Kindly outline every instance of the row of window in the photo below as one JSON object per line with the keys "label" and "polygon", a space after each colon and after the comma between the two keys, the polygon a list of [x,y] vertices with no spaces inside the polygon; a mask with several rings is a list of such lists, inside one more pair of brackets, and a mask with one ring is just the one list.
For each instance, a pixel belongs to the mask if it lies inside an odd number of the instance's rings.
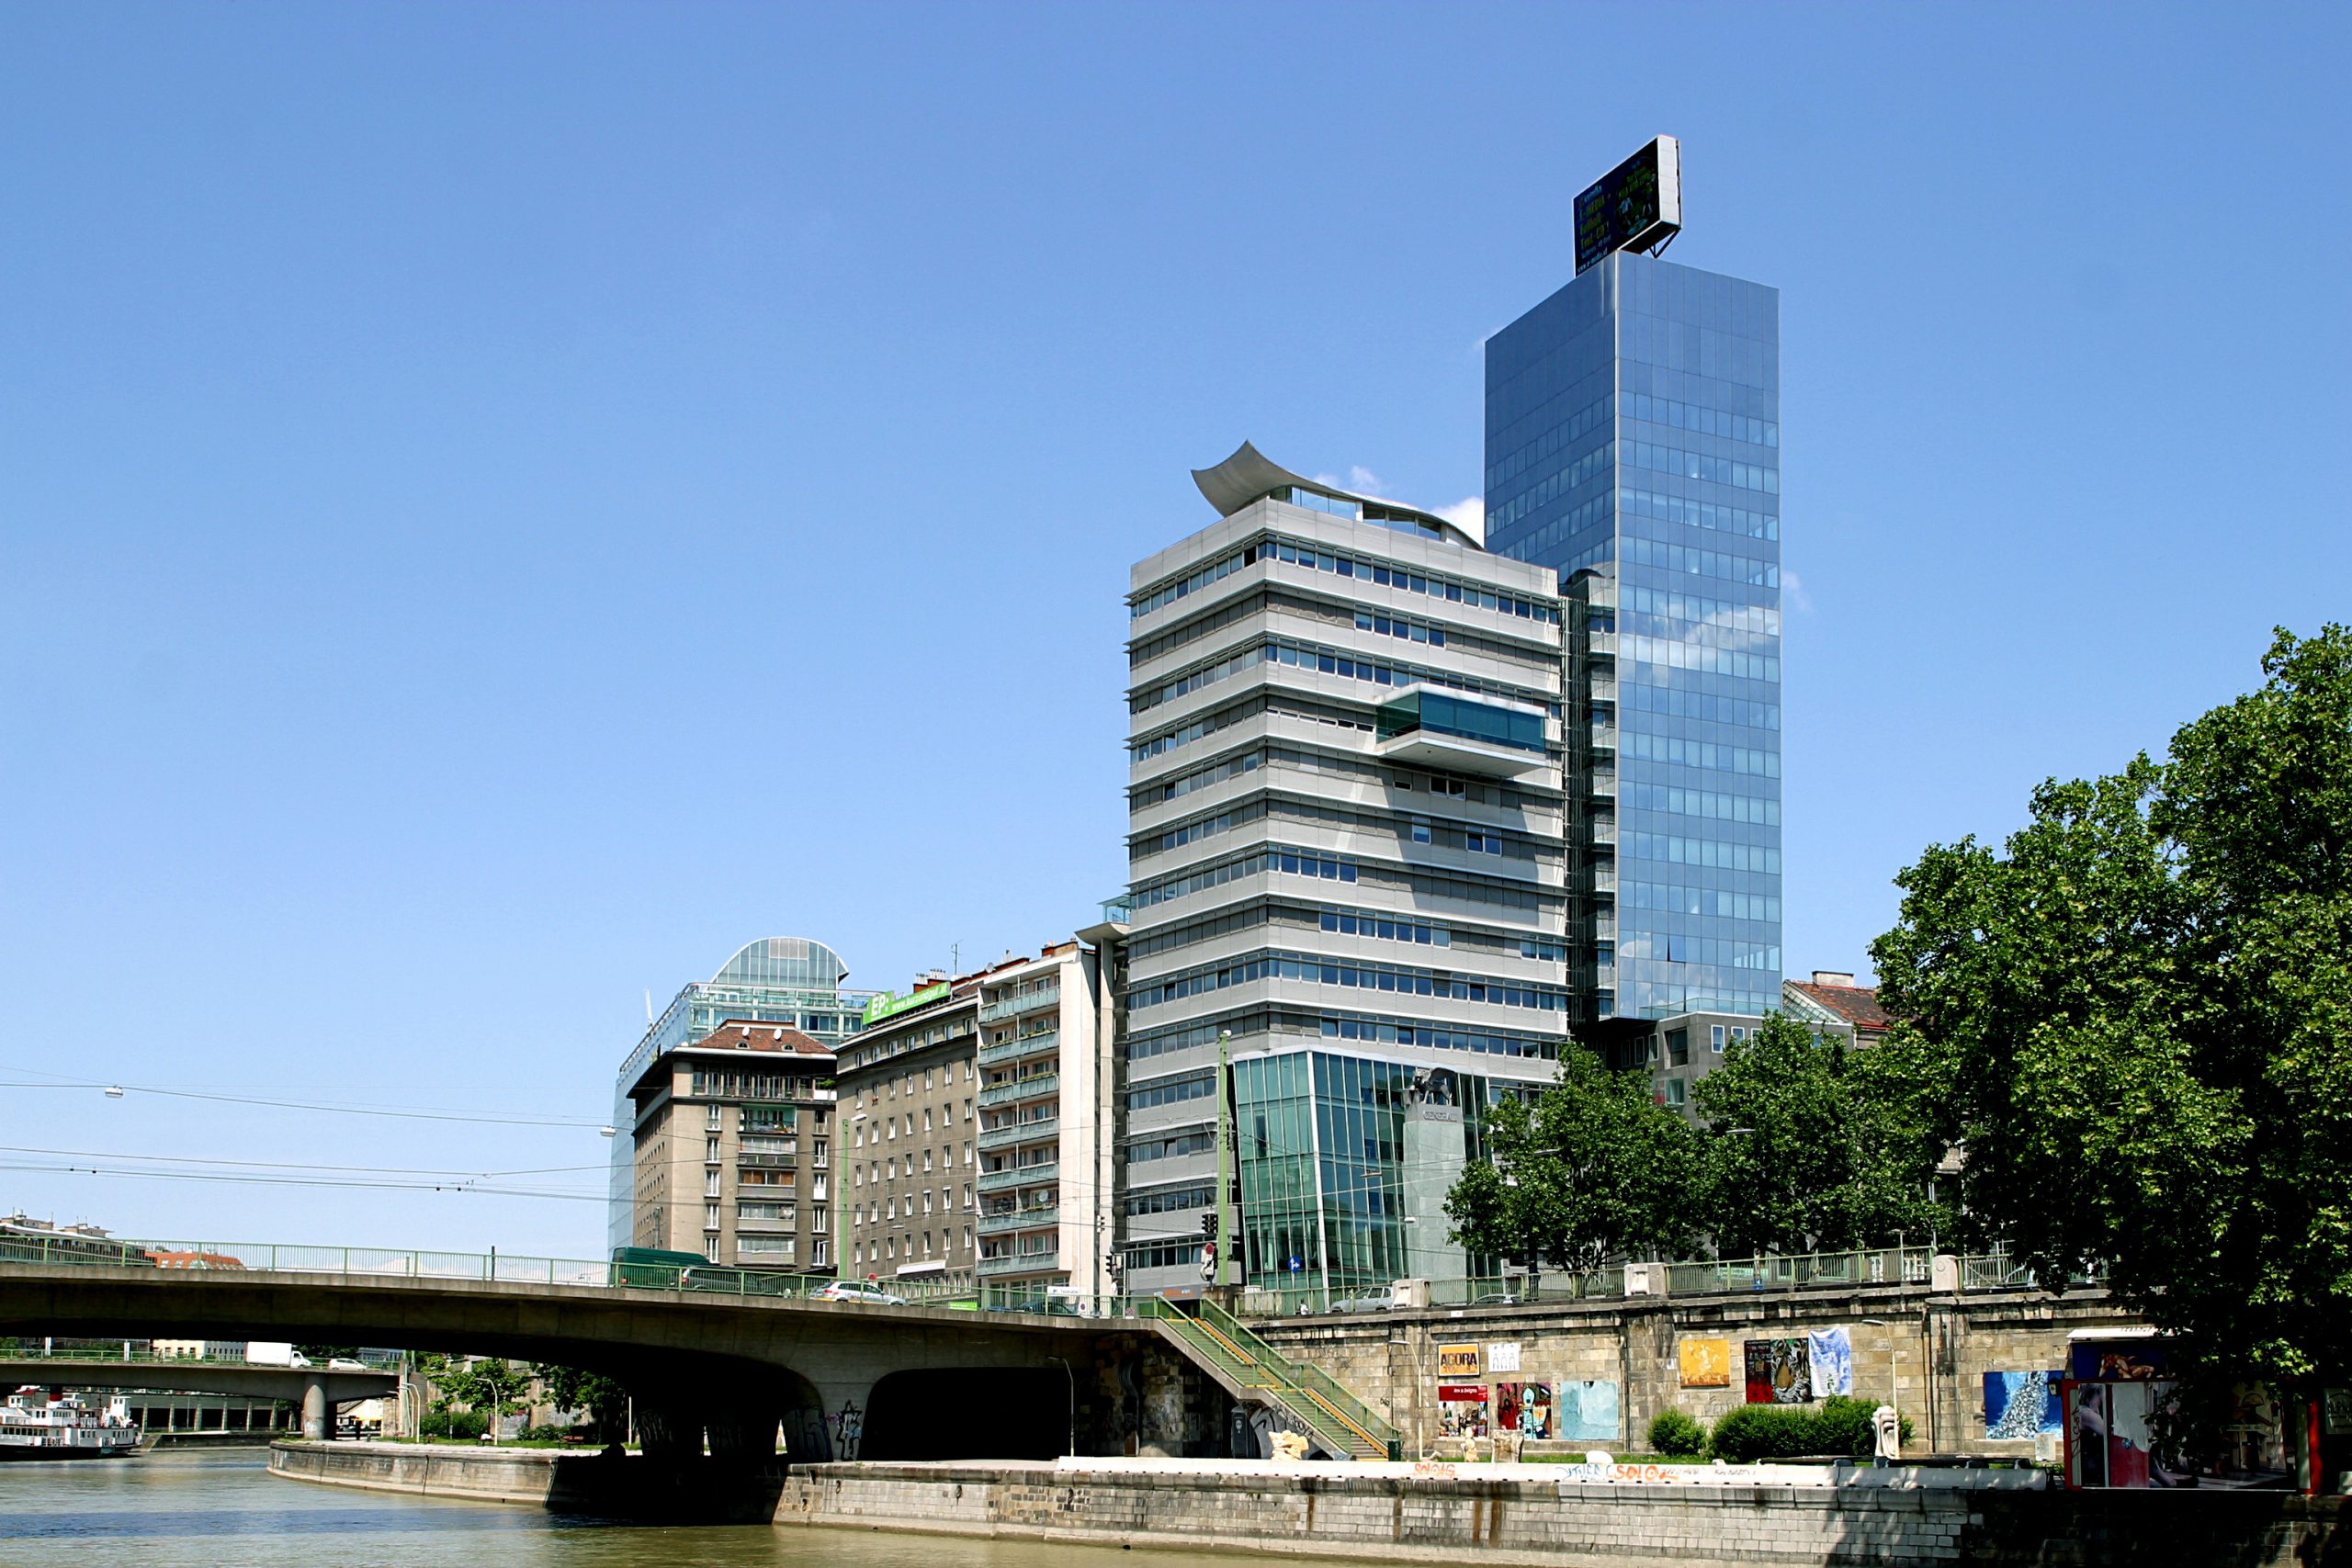
{"label": "row of window", "polygon": [[1212,1198],[1213,1185],[1208,1183],[1189,1183],[1171,1187],[1165,1187],[1130,1194],[1122,1201],[1122,1213],[1128,1216],[1185,1212],[1208,1207]]}
{"label": "row of window", "polygon": [[1781,918],[1781,899],[1777,896],[1635,880],[1622,885],[1617,901],[1627,908],[1714,918],[1744,919],[1778,923]]}
{"label": "row of window", "polygon": [[1262,750],[1253,750],[1162,781],[1137,793],[1135,802],[1136,807],[1165,802],[1227,781],[1261,767],[1264,760]]}
{"label": "row of window", "polygon": [[1127,1143],[1124,1151],[1126,1164],[1131,1165],[1209,1152],[1216,1148],[1214,1131],[1203,1129],[1192,1131],[1159,1139],[1148,1139]]}
{"label": "row of window", "polygon": [[[1779,564],[1732,554],[1668,544],[1628,533],[1620,540],[1622,558],[1627,564],[1647,566],[1672,571],[1776,589],[1781,583]],[[1607,558],[1604,544],[1602,555],[1595,558],[1595,561]]]}
{"label": "row of window", "polygon": [[812,1077],[753,1073],[695,1070],[691,1074],[691,1093],[697,1097],[711,1097],[733,1100],[763,1100],[808,1099],[816,1083]]}
{"label": "row of window", "polygon": [[1453,945],[1451,934],[1444,926],[1353,910],[1327,908],[1320,912],[1319,924],[1322,931],[1338,934],[1370,936],[1377,939],[1442,947]]}
{"label": "row of window", "polygon": [[1781,777],[1781,760],[1777,751],[1735,747],[1636,731],[1623,733],[1618,738],[1622,756],[1684,766],[1773,778]]}
{"label": "row of window", "polygon": [[1279,979],[1394,992],[1499,1006],[1555,1011],[1566,1009],[1566,992],[1555,987],[1463,977],[1449,973],[1271,952],[1172,976],[1159,982],[1133,988],[1128,994],[1130,1010],[1139,1011],[1172,1001],[1265,979]]}
{"label": "row of window", "polygon": [[1556,705],[1548,693],[1411,664],[1384,662],[1331,649],[1276,640],[1268,642],[1262,655],[1269,661],[1388,686],[1430,685],[1514,701],[1556,712]]}
{"label": "row of window", "polygon": [[1360,608],[1355,611],[1354,621],[1357,629],[1436,647],[1446,647],[1448,634],[1445,628],[1421,622],[1378,614]]}
{"label": "row of window", "polygon": [[1205,1098],[1215,1091],[1215,1075],[1207,1070],[1159,1079],[1131,1088],[1126,1094],[1126,1105],[1130,1112]]}
{"label": "row of window", "polygon": [[1556,623],[1556,609],[1547,603],[1498,592],[1489,587],[1446,576],[1419,572],[1321,550],[1312,546],[1272,536],[1195,570],[1182,578],[1130,600],[1131,618],[1137,618],[1216,583],[1231,573],[1270,559],[1416,592],[1522,618]]}
{"label": "row of window", "polygon": [[1639,670],[1654,667],[1645,665],[1625,671],[1617,693],[1620,708],[1770,730],[1780,729],[1781,707],[1776,704],[1697,692],[1683,687],[1655,684],[1639,677]]}
{"label": "row of window", "polygon": [[1781,852],[1777,848],[1645,832],[1633,832],[1624,836],[1624,852],[1634,857],[1669,863],[1688,864],[1776,875],[1781,873]]}
{"label": "row of window", "polygon": [[1655,666],[1775,682],[1781,679],[1781,660],[1775,655],[1762,655],[1672,638],[1629,635],[1621,639],[1621,659]]}
{"label": "row of window", "polygon": [[1778,637],[1782,631],[1781,612],[1775,607],[1726,601],[1629,584],[1622,591],[1621,608],[1630,614],[1647,615],[1739,632]]}
{"label": "row of window", "polygon": [[1621,811],[1645,811],[1778,827],[1781,821],[1780,801],[1748,795],[1687,789],[1656,784],[1639,784],[1624,785],[1620,795]]}
{"label": "row of window", "polygon": [[[1577,486],[1606,477],[1611,446],[1606,444],[1535,483],[1499,506],[1487,521],[1488,535],[1497,538],[1528,514],[1568,494]],[[1605,492],[1585,502],[1511,546],[1511,552],[1522,558],[1609,515],[1609,497]]]}
{"label": "row of window", "polygon": [[1503,483],[1590,434],[1606,426],[1614,409],[1614,394],[1606,394],[1544,429],[1537,436],[1487,467],[1485,489],[1490,494]]}
{"label": "row of window", "polygon": [[1560,1042],[1555,1038],[1432,1027],[1402,1021],[1343,1015],[1325,1015],[1320,1023],[1324,1037],[1518,1057],[1551,1060],[1556,1058]]}
{"label": "row of window", "polygon": [[1251,648],[1230,655],[1212,664],[1195,668],[1155,686],[1136,692],[1130,698],[1130,715],[1142,713],[1250,669],[1263,660],[1259,649]]}
{"label": "row of window", "polygon": [[1131,908],[1144,908],[1246,876],[1272,872],[1347,882],[1358,881],[1360,868],[1351,861],[1283,849],[1272,849],[1170,879],[1136,886],[1130,897]]}
{"label": "row of window", "polygon": [[1781,949],[1776,945],[1675,932],[1660,933],[1628,933],[1616,948],[1620,955],[1628,959],[1659,961],[1680,964],[1702,964],[1732,968],[1779,972],[1781,962]]}
{"label": "row of window", "polygon": [[1771,513],[1630,488],[1620,491],[1620,502],[1623,513],[1751,538],[1777,541],[1780,537],[1780,519]]}
{"label": "row of window", "polygon": [[[893,1236],[869,1244],[863,1242],[853,1244],[853,1265],[888,1264],[899,1261],[899,1238]],[[932,1259],[934,1256],[933,1232],[922,1232],[920,1259]],[[915,1237],[910,1235],[905,1240],[905,1260],[911,1263],[919,1260]],[[944,1253],[954,1246],[953,1229],[939,1232],[938,1251]],[[973,1247],[972,1227],[965,1226],[963,1235],[963,1249],[968,1253]]]}
{"label": "row of window", "polygon": [[1774,423],[1710,407],[1640,393],[1626,393],[1623,407],[1626,417],[1777,449],[1780,429]]}
{"label": "row of window", "polygon": [[1415,572],[1323,551],[1275,536],[1258,548],[1243,552],[1252,557],[1261,553],[1275,560],[1413,592],[1517,617],[1557,624],[1557,607],[1550,602],[1520,598],[1485,586],[1439,575]]}

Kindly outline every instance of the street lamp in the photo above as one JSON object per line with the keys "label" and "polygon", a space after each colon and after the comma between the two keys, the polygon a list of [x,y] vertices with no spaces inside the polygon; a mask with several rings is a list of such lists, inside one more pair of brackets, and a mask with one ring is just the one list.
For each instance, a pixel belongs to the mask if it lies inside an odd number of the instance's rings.
{"label": "street lamp", "polygon": [[1075,1385],[1074,1371],[1069,1361],[1058,1355],[1046,1358],[1062,1365],[1069,1383],[1069,1439],[1068,1453],[1075,1458]]}

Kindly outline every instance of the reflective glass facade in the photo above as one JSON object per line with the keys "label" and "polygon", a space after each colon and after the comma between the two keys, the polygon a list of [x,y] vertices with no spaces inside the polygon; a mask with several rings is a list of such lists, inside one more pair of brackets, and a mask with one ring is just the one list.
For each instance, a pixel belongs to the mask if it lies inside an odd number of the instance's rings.
{"label": "reflective glass facade", "polygon": [[1777,289],[1623,252],[1603,260],[1489,340],[1487,357],[1487,541],[1489,550],[1557,570],[1566,596],[1570,727],[1570,971],[1583,1019],[1658,1018],[1692,1010],[1756,1014],[1778,1004],[1781,967],[1780,449]]}

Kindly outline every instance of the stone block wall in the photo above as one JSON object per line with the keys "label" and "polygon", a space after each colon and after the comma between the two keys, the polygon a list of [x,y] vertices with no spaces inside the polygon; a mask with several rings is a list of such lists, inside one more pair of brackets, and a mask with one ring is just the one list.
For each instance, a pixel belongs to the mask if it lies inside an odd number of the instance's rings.
{"label": "stone block wall", "polygon": [[[1441,1309],[1272,1320],[1253,1325],[1276,1348],[1321,1367],[1401,1428],[1409,1451],[1427,1451],[1437,1429],[1438,1348],[1457,1343],[1519,1345],[1521,1370],[1446,1382],[1614,1382],[1620,1390],[1619,1450],[1639,1451],[1654,1414],[1676,1408],[1709,1423],[1745,1402],[1741,1348],[1747,1339],[1795,1337],[1814,1329],[1845,1326],[1852,1342],[1854,1395],[1895,1403],[1913,1426],[1913,1451],[2031,1457],[2032,1439],[1989,1440],[1984,1437],[1984,1373],[2063,1368],[2070,1332],[2137,1326],[2099,1292],[1935,1295],[1922,1286],[1872,1286],[1678,1299],[1668,1297],[1478,1309]],[[1729,1382],[1721,1388],[1680,1387],[1678,1345],[1693,1337],[1725,1339],[1730,1345]]]}

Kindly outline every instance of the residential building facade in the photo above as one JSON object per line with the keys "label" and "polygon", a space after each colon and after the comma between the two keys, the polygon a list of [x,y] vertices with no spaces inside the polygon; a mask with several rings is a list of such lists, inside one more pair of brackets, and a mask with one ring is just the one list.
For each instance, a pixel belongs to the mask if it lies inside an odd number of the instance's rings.
{"label": "residential building facade", "polygon": [[1110,1193],[1113,1186],[1114,1116],[1107,1001],[1100,952],[1074,940],[1048,944],[1037,958],[998,966],[980,976],[978,989],[978,1276],[984,1281],[1040,1294],[1058,1285],[1092,1296],[1112,1292]]}
{"label": "residential building facade", "polygon": [[835,1052],[803,1032],[781,1024],[730,1020],[700,1039],[658,1053],[631,1087],[630,1145],[636,1156],[633,1246],[702,1254],[719,1265],[805,1272],[828,1272],[833,1265],[831,1151],[835,1138]]}
{"label": "residential building facade", "polygon": [[626,1057],[616,1081],[608,1213],[608,1246],[631,1246],[639,1229],[634,1205],[637,1184],[637,1155],[627,1135],[637,1115],[632,1097],[635,1087],[660,1053],[703,1039],[727,1021],[785,1024],[823,1045],[835,1046],[859,1030],[865,1007],[875,993],[843,988],[848,968],[831,947],[804,938],[782,937],[756,940],[739,950],[707,982],[691,983],[680,990]]}
{"label": "residential building facade", "polygon": [[1442,1203],[1494,1097],[1549,1081],[1566,1028],[1560,625],[1552,570],[1497,557],[1436,514],[1342,491],[1283,470],[1249,446],[1194,478],[1218,520],[1131,570],[1129,852],[1117,1193],[1125,1289],[1144,1292],[1200,1286],[1204,1222],[1216,1213],[1218,1056],[1231,1057],[1237,1120],[1238,1269],[1251,1281],[1371,1286],[1410,1272],[1461,1275],[1464,1260],[1445,1242]]}
{"label": "residential building facade", "polygon": [[1779,1004],[1781,955],[1780,449],[1777,289],[1622,251],[1606,255],[1487,342],[1486,371],[1486,547],[1554,571],[1566,598],[1568,835],[1572,848],[1567,938],[1581,1038],[1645,1035],[1650,1022],[1683,1014],[1758,1015]]}
{"label": "residential building facade", "polygon": [[934,974],[921,976],[905,995],[886,995],[870,1003],[860,1035],[842,1049],[839,1081],[846,1142],[842,1272],[844,1278],[969,1284],[977,1258],[978,1109],[980,994],[977,976],[948,977]]}

